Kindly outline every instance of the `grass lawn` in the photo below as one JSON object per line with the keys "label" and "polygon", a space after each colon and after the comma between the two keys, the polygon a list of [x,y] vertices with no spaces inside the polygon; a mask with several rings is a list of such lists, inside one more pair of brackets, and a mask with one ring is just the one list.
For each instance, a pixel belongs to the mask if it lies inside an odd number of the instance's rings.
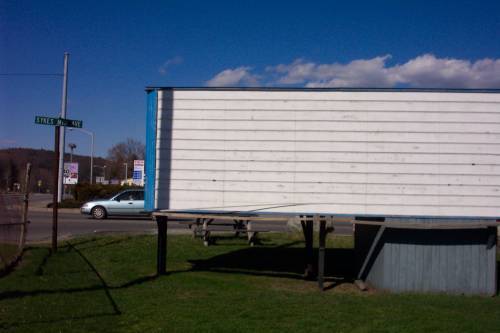
{"label": "grass lawn", "polygon": [[0,241],[0,252],[2,256],[0,258],[0,270],[2,270],[6,268],[17,256],[19,252],[19,246],[17,243],[13,244],[7,243],[1,243]]}
{"label": "grass lawn", "polygon": [[318,292],[316,282],[301,280],[303,268],[302,245],[299,239],[288,235],[268,234],[263,236],[261,245],[251,248],[241,239],[219,239],[215,245],[207,248],[189,236],[169,236],[168,270],[170,275],[155,278],[156,240],[154,236],[107,236],[92,238],[81,238],[62,243],[59,251],[52,255],[47,247],[29,247],[19,267],[9,275],[0,279],[0,332],[192,332],[240,332],[245,331],[320,332],[500,332],[500,297],[483,297],[404,294],[399,295],[380,292],[359,292],[348,280],[352,274],[350,262],[337,262],[340,254],[352,261],[351,251],[352,239],[348,237],[329,238],[330,246],[336,246],[327,253],[328,275],[338,277],[328,282],[329,290]]}

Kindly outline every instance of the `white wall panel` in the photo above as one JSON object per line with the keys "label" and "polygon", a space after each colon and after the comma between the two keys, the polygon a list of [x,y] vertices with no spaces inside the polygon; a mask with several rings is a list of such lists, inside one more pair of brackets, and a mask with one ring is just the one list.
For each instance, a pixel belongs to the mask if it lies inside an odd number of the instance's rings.
{"label": "white wall panel", "polygon": [[390,142],[433,143],[446,144],[455,143],[472,144],[476,143],[487,144],[494,144],[498,145],[500,141],[500,134],[484,133],[457,133],[453,134],[445,133],[428,133],[424,136],[419,133],[397,133],[375,132],[362,133],[326,131],[322,132],[314,131],[303,132],[289,131],[236,131],[228,129],[223,131],[214,131],[183,129],[174,129],[165,139],[172,139],[211,140],[257,140],[261,141],[272,140],[278,140],[317,141],[352,142]]}
{"label": "white wall panel", "polygon": [[[175,100],[190,100],[195,99],[200,101],[209,100],[240,101],[238,100],[283,100],[290,101],[305,100],[348,101],[391,101],[389,102],[401,101],[410,103],[415,101],[422,102],[448,102],[457,103],[461,102],[468,103],[498,103],[498,97],[490,93],[475,93],[433,92],[377,91],[309,91],[305,90],[285,91],[272,91],[260,90],[256,91],[240,90],[235,89],[231,91],[219,90],[189,90],[175,89]],[[163,99],[169,99],[169,96],[162,96]]]}
{"label": "white wall panel", "polygon": [[356,112],[352,111],[339,111],[331,112],[331,110],[318,111],[314,110],[308,111],[288,111],[262,110],[258,111],[250,110],[179,110],[176,119],[189,120],[193,119],[198,120],[207,120],[262,121],[289,119],[291,116],[294,121],[335,121],[339,122],[354,121],[381,122],[379,121],[396,122],[411,122],[415,121],[426,122],[447,122],[490,123],[500,123],[500,113],[496,112],[445,112],[415,111],[411,112],[395,111],[391,112],[383,111],[374,111],[366,112],[366,110]]}
{"label": "white wall panel", "polygon": [[[179,100],[174,99],[173,104],[174,109],[182,111],[202,108],[205,110],[280,110],[284,111],[291,110],[315,110],[344,111],[398,111],[402,110],[409,111],[438,111],[453,112],[460,111],[499,112],[494,103],[472,102],[448,102],[434,101],[430,102],[412,101],[393,101],[389,100],[379,101],[358,101],[354,100],[346,101],[314,100],[298,100],[294,101],[275,99],[277,100],[262,100],[258,99],[258,92],[248,92],[249,100],[198,100],[194,97],[193,99]],[[250,95],[256,96],[253,99]]]}
{"label": "white wall panel", "polygon": [[411,185],[405,184],[401,185],[393,184],[340,184],[335,182],[329,183],[324,182],[264,181],[239,181],[216,179],[212,180],[198,179],[171,179],[170,188],[175,189],[198,190],[202,191],[206,190],[215,191],[225,190],[230,191],[273,192],[296,192],[319,193],[336,193],[373,194],[377,195],[380,194],[389,195],[393,194],[413,196],[462,196],[481,197],[485,196],[500,199],[500,186],[493,186],[489,187],[475,186],[448,185],[444,186],[434,185]]}
{"label": "white wall panel", "polygon": [[172,151],[172,158],[177,159],[207,159],[236,160],[290,161],[305,162],[327,161],[339,163],[368,163],[372,164],[383,163],[422,164],[433,164],[446,165],[450,164],[465,165],[499,165],[500,163],[498,156],[492,155],[445,154],[437,154],[401,153],[379,153],[353,152],[296,152],[242,151],[206,150],[196,150],[196,155],[194,155],[193,150],[178,150]]}
{"label": "white wall panel", "polygon": [[399,133],[469,133],[473,134],[480,133],[489,133],[500,134],[499,130],[499,125],[495,123],[445,123],[423,122],[364,122],[360,121],[356,122],[350,121],[346,122],[326,121],[310,121],[306,122],[291,120],[256,121],[212,120],[178,120],[174,119],[172,127],[178,129],[219,131],[223,130],[268,131],[303,131],[314,132],[318,131],[339,132],[376,132]]}
{"label": "white wall panel", "polygon": [[352,214],[463,216],[500,216],[500,93],[425,92],[297,91],[175,89],[169,93],[159,90],[158,114],[156,192],[156,207],[160,209],[209,209],[226,210],[265,209],[265,211]]}
{"label": "white wall panel", "polygon": [[[446,170],[442,171],[442,166],[438,164],[412,164],[404,165],[397,163],[373,164],[345,163],[341,163],[322,161],[311,162],[307,161],[296,162],[292,161],[254,161],[250,162],[243,160],[193,160],[173,159],[168,167],[174,170],[209,170],[222,171],[227,170],[246,171],[250,170],[255,171],[267,172],[271,171],[288,172],[327,172],[348,173],[401,174],[403,169],[405,174],[477,175],[490,175],[495,176],[500,174],[500,166],[486,165],[447,165]],[[169,171],[164,167],[160,167],[160,172]]]}

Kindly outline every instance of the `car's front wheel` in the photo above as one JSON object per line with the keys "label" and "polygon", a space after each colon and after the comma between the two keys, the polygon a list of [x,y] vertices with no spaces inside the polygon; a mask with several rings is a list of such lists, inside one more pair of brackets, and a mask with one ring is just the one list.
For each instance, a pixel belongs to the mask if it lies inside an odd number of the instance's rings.
{"label": "car's front wheel", "polygon": [[94,219],[105,219],[107,215],[107,213],[104,207],[99,206],[92,208],[91,214]]}

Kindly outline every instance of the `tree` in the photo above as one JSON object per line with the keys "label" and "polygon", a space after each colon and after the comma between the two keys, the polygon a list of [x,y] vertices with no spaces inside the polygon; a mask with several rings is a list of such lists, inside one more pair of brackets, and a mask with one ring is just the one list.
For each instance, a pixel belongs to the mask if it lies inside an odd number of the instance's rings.
{"label": "tree", "polygon": [[109,149],[107,158],[111,161],[110,170],[109,178],[118,178],[125,179],[125,163],[127,163],[127,174],[129,178],[132,174],[131,172],[133,169],[133,160],[140,160],[144,159],[145,153],[145,147],[143,143],[139,141],[135,140],[131,138],[127,138],[126,141],[118,143]]}
{"label": "tree", "polygon": [[14,190],[14,184],[19,182],[19,171],[18,167],[14,161],[14,160],[9,158],[7,165],[5,176],[6,176],[6,186],[8,190]]}
{"label": "tree", "polygon": [[4,160],[0,159],[0,191],[7,188],[7,179],[6,164]]}

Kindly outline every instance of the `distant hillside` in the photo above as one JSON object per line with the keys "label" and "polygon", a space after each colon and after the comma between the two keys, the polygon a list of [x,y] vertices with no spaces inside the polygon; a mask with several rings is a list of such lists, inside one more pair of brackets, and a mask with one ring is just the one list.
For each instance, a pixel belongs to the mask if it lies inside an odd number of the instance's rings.
{"label": "distant hillside", "polygon": [[[41,191],[46,192],[47,190],[52,191],[54,159],[54,152],[42,149],[18,148],[10,148],[8,149],[0,149],[0,190],[4,190],[8,188],[12,188],[14,183],[22,183],[24,180],[26,165],[28,162],[32,162],[31,184],[30,189],[35,192]],[[90,176],[90,157],[81,155],[73,154],[73,162],[79,162],[79,182],[89,182]],[[98,157],[94,157],[94,165],[102,166],[110,164],[106,159]],[[94,168],[94,177],[102,175],[102,168]],[[69,154],[65,154],[65,162],[69,162],[70,158]],[[40,179],[42,185],[39,190],[37,183]]]}

